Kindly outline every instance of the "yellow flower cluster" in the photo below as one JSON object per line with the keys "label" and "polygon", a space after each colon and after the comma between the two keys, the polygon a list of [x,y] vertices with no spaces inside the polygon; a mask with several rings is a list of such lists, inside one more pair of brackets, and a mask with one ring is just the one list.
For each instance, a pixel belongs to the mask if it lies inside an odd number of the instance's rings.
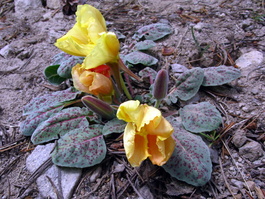
{"label": "yellow flower cluster", "polygon": [[128,122],[124,132],[124,146],[126,154],[128,160],[132,166],[139,166],[144,159],[149,158],[152,163],[160,166],[166,163],[171,156],[174,150],[175,145],[175,141],[171,136],[173,132],[173,128],[169,122],[162,116],[160,110],[142,103],[141,105],[139,101],[130,100],[121,104],[118,109],[117,114],[118,119]]}
{"label": "yellow flower cluster", "polygon": [[85,4],[86,5],[78,5],[76,15],[76,22],[72,29],[65,35],[57,40],[55,44],[58,48],[67,53],[76,56],[84,56],[85,58],[84,62],[80,65],[76,65],[72,70],[72,75],[75,87],[81,91],[89,93],[97,96],[100,94],[105,95],[109,95],[113,90],[112,83],[110,79],[100,74],[89,72],[89,70],[97,67],[103,64],[109,63],[118,62],[119,56],[119,51],[120,47],[119,42],[115,34],[111,32],[107,32],[105,20],[100,11],[93,7],[89,5]]}

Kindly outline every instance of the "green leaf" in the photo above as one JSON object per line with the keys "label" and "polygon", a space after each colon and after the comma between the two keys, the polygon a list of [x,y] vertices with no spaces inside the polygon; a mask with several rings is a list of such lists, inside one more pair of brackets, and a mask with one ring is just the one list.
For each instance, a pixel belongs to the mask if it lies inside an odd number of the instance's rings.
{"label": "green leaf", "polygon": [[172,125],[174,127],[174,131],[173,136],[176,143],[175,149],[171,157],[166,164],[162,166],[169,174],[179,180],[184,181],[189,184],[196,186],[202,186],[206,184],[210,180],[211,176],[212,169],[212,165],[210,157],[210,152],[208,147],[201,138],[201,137],[188,132],[184,129],[183,129],[180,118],[174,118],[172,117],[167,119]]}
{"label": "green leaf", "polygon": [[87,125],[80,128],[74,129],[63,136],[58,140],[57,145],[52,153],[52,159],[53,163],[59,166],[81,168],[90,167],[100,163],[104,159],[106,155],[106,145],[102,134],[102,130],[103,126],[101,125],[92,125],[88,126],[88,122]]}
{"label": "green leaf", "polygon": [[124,58],[126,65],[127,63],[135,65],[140,64],[141,64],[145,66],[151,66],[157,64],[158,60],[155,58],[147,54],[137,51],[130,53],[125,56]]}
{"label": "green leaf", "polygon": [[103,128],[103,135],[106,135],[104,136],[114,133],[119,133],[124,132],[125,127],[127,123],[123,121],[116,118],[115,118],[111,120],[106,123]]}
{"label": "green leaf", "polygon": [[37,112],[43,113],[44,112],[53,109],[62,105],[67,101],[74,100],[78,94],[82,93],[78,91],[77,92],[74,88],[71,88],[61,91],[54,92],[37,97],[33,99],[25,106],[24,105],[23,115],[28,115],[33,114]]}
{"label": "green leaf", "polygon": [[216,86],[225,84],[230,82],[240,77],[241,73],[240,70],[234,67],[230,66],[230,67],[222,65],[221,66],[215,67],[204,68],[204,79],[202,83],[203,86]]}
{"label": "green leaf", "polygon": [[46,120],[52,115],[55,113],[59,112],[63,107],[63,105],[60,106],[52,108],[49,110],[42,112],[35,112],[27,117],[20,125],[20,131],[21,131],[23,135],[27,136],[31,136],[40,123]]}
{"label": "green leaf", "polygon": [[47,120],[38,125],[38,126],[32,135],[31,140],[34,144],[39,144],[47,142],[56,139],[77,128],[84,131],[87,125],[85,124],[88,123],[88,118],[90,122],[96,120],[92,112],[86,108],[74,107],[71,108],[64,109],[57,113],[53,115]]}
{"label": "green leaf", "polygon": [[172,95],[176,96],[182,100],[184,100],[185,101],[190,99],[195,96],[199,89],[202,83],[204,77],[203,70],[204,69],[198,68],[194,68],[192,69],[187,71],[180,75],[176,81],[175,89],[170,92],[170,95]]}
{"label": "green leaf", "polygon": [[164,37],[167,35],[171,34],[173,31],[170,25],[162,23],[155,23],[143,27],[138,30],[133,37],[133,39],[140,40],[140,39],[151,40],[155,41]]}
{"label": "green leaf", "polygon": [[222,122],[222,117],[219,111],[213,105],[208,102],[202,102],[197,104],[187,105],[183,108],[179,110],[180,115],[182,119],[183,125],[185,129],[191,132],[198,133],[202,132],[206,132],[214,130],[218,128]]}
{"label": "green leaf", "polygon": [[141,50],[139,51],[143,50],[147,50],[156,46],[156,43],[154,41],[150,40],[145,40],[140,42],[139,42],[135,44],[135,49],[137,50]]}
{"label": "green leaf", "polygon": [[67,59],[61,61],[60,65],[57,71],[58,75],[62,77],[67,78],[67,79],[72,77],[71,73],[72,69],[75,65],[79,63],[79,64],[83,64],[82,63],[84,59],[84,57],[83,57],[72,56]]}
{"label": "green leaf", "polygon": [[58,69],[60,65],[50,65],[52,66],[48,66],[44,71],[44,74],[46,78],[50,83],[55,85],[59,85],[64,81],[68,78],[65,78],[58,75],[57,70]]}

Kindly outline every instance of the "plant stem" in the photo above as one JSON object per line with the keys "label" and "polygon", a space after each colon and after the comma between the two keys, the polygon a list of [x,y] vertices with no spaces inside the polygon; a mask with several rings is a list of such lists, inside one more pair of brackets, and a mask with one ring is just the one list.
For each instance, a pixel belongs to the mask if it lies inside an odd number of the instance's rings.
{"label": "plant stem", "polygon": [[121,86],[126,96],[130,101],[132,98],[126,86],[122,77],[121,72],[120,74],[120,80]]}
{"label": "plant stem", "polygon": [[155,103],[155,107],[154,105],[155,108],[159,108],[159,106],[161,102],[162,101],[157,99]]}

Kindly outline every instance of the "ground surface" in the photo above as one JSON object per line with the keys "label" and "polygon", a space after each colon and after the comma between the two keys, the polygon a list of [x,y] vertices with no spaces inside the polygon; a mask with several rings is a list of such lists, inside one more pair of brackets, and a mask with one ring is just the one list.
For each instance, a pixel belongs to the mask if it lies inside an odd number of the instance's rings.
{"label": "ground surface", "polygon": [[[200,66],[200,67],[217,66],[222,64],[233,65],[235,61],[241,54],[255,50],[264,52],[265,46],[265,31],[264,26],[265,22],[264,1],[237,0],[231,1],[182,0],[160,1],[126,0],[113,1],[86,1],[90,4],[100,9],[108,22],[108,29],[118,31],[127,37],[121,43],[121,50],[124,54],[128,53],[133,42],[131,38],[135,31],[144,25],[167,20],[174,29],[174,33],[158,42],[158,46],[151,53],[159,59],[158,69],[164,65],[181,64],[188,68]],[[51,62],[51,58],[61,51],[52,44],[74,24],[74,16],[65,16],[60,10],[53,10],[41,6],[23,14],[15,14],[13,0],[7,0],[0,4],[0,50],[7,46],[7,53],[0,55],[0,163],[0,194],[1,198],[16,198],[21,187],[27,180],[30,175],[25,167],[25,159],[34,147],[29,140],[23,137],[19,131],[19,123],[23,121],[22,108],[33,98],[57,90],[65,89],[66,85],[58,87],[50,86],[44,78],[43,71]],[[230,125],[226,131],[222,128],[223,137],[215,142],[212,146],[214,163],[212,179],[206,186],[198,188],[188,187],[180,193],[172,190],[180,190],[178,182],[168,176],[168,180],[164,178],[166,174],[158,168],[146,165],[142,181],[136,177],[132,179],[136,187],[144,189],[139,194],[146,192],[148,197],[163,198],[264,198],[265,182],[264,134],[265,128],[265,88],[264,61],[256,70],[221,90],[205,92],[200,97],[212,101],[222,111],[225,125]],[[100,183],[89,184],[85,179],[75,194],[76,198],[81,197],[91,191],[95,185],[99,187],[87,198],[116,198],[108,187],[111,180],[120,178],[120,182],[128,180],[126,177],[112,174],[110,179],[106,170],[112,170],[120,159],[112,160],[112,165],[102,166],[99,175]],[[257,149],[241,152],[240,147],[232,142],[236,135],[245,138],[247,143],[254,143],[262,149],[260,157],[252,159],[244,155],[250,153],[251,158]],[[200,57],[197,48],[191,33],[191,26],[195,26],[194,33],[201,47],[210,46]],[[130,188],[120,193],[121,198],[130,197],[138,197],[134,189]],[[33,182],[26,195],[30,198],[34,198],[39,194]],[[165,57],[161,52],[164,47],[174,48],[174,54]],[[142,172],[143,168],[139,168],[138,172]]]}

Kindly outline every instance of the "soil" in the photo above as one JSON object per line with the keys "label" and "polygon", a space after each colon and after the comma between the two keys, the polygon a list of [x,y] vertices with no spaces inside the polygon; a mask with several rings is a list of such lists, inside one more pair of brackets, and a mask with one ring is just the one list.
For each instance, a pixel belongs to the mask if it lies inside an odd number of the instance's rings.
{"label": "soil", "polygon": [[[172,0],[168,1],[148,0],[133,0],[85,1],[85,2],[96,7],[102,12],[108,23],[108,29],[122,34],[126,37],[121,42],[121,52],[127,55],[134,43],[131,36],[142,26],[157,22],[168,22],[174,30],[173,34],[157,41],[158,46],[151,50],[151,54],[160,60],[155,69],[157,70],[166,65],[179,64],[186,66],[187,68],[217,66],[222,64],[236,66],[234,61],[244,53],[256,50],[264,53],[265,45],[264,35],[265,13],[264,1],[252,0],[215,0],[211,1],[201,0]],[[120,195],[120,198],[138,198],[141,193],[147,198],[253,198],[265,198],[265,160],[264,156],[265,128],[265,71],[263,62],[259,68],[254,68],[249,75],[227,85],[202,92],[199,100],[206,100],[216,104],[217,108],[222,112],[224,119],[224,126],[217,132],[223,135],[212,144],[213,164],[212,180],[203,187],[192,187],[173,179],[159,168],[151,166],[147,163],[137,171],[144,173],[141,183],[138,177],[134,178],[134,184]],[[7,48],[6,54],[0,55],[0,155],[1,159],[0,182],[0,198],[18,198],[19,191],[28,180],[30,174],[25,167],[25,160],[34,148],[29,139],[21,135],[19,131],[19,124],[25,119],[22,114],[24,106],[33,98],[48,93],[65,89],[68,85],[64,83],[58,87],[50,85],[44,78],[43,71],[51,62],[52,57],[61,51],[54,46],[54,42],[71,28],[75,20],[74,15],[67,16],[63,14],[62,9],[52,9],[42,6],[23,14],[16,14],[13,0],[4,0],[0,5],[0,49]],[[120,183],[130,180],[124,176],[116,175],[106,176],[107,171],[113,169],[116,160],[111,159],[109,164],[102,165],[99,177],[102,183],[91,183],[89,188],[99,186],[90,196],[82,197],[92,190],[87,189],[89,181],[86,174],[98,169],[84,171],[84,180],[74,194],[73,198],[116,198],[113,190],[108,187],[112,177]],[[243,132],[247,142],[254,142],[260,144],[263,156],[250,160],[233,141],[239,131]],[[36,198],[38,194],[37,186],[33,182],[23,197],[30,198]],[[167,57],[161,52],[166,48],[170,48],[175,51]],[[198,42],[197,47],[191,31],[192,25],[194,29],[194,36]],[[188,187],[184,192],[176,193],[179,188]],[[141,187],[147,194],[137,191]],[[206,49],[201,55],[198,49]]]}

